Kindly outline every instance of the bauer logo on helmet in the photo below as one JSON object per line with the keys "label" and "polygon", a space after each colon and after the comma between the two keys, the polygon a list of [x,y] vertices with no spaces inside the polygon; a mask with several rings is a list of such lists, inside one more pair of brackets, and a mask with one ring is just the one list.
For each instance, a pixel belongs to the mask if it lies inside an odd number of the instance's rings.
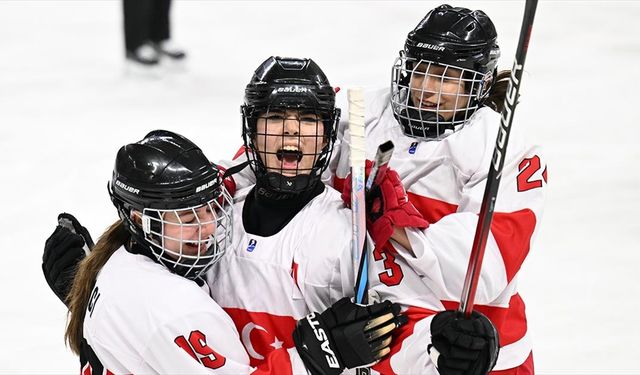
{"label": "bauer logo on helmet", "polygon": [[135,194],[139,194],[140,190],[136,188],[129,186],[125,184],[119,180],[116,180],[115,184],[122,189],[131,193]]}
{"label": "bauer logo on helmet", "polygon": [[198,193],[214,185],[219,181],[216,180],[212,180],[207,183],[197,187],[195,190],[196,193]]}
{"label": "bauer logo on helmet", "polygon": [[443,51],[446,49],[442,46],[425,43],[417,43],[416,47],[421,48],[429,49],[437,51]]}
{"label": "bauer logo on helmet", "polygon": [[305,93],[309,91],[309,89],[305,87],[297,86],[287,86],[285,87],[278,87],[276,90],[277,93]]}

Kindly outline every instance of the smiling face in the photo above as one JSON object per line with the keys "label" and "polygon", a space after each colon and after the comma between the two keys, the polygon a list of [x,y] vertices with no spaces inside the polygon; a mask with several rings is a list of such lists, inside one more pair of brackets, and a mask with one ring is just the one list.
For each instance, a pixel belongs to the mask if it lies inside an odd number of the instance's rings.
{"label": "smiling face", "polygon": [[324,134],[324,125],[320,116],[314,112],[307,112],[303,110],[290,110],[272,110],[259,116],[257,120],[257,127],[254,142],[257,152],[269,172],[275,172],[288,177],[293,177],[300,174],[310,174],[312,168],[315,164],[322,150],[327,144]]}
{"label": "smiling face", "polygon": [[174,260],[184,255],[191,256],[204,255],[211,244],[217,227],[217,217],[212,204],[208,203],[200,207],[177,210],[157,211],[152,215],[147,214],[142,217],[138,211],[132,211],[133,219],[140,226],[144,220],[149,220],[147,233],[152,236],[150,243]]}
{"label": "smiling face", "polygon": [[469,103],[470,98],[465,89],[464,81],[461,79],[462,73],[460,69],[438,65],[432,63],[421,61],[411,73],[410,88],[412,102],[419,110],[428,111],[437,111],[438,115],[442,116],[445,121],[451,120],[457,111],[466,109]]}
{"label": "smiling face", "polygon": [[198,208],[181,210],[169,211],[162,213],[163,222],[164,248],[169,251],[181,255],[195,256],[204,254],[210,245],[211,237],[215,232],[216,228],[216,216],[212,209],[209,205],[205,205]]}

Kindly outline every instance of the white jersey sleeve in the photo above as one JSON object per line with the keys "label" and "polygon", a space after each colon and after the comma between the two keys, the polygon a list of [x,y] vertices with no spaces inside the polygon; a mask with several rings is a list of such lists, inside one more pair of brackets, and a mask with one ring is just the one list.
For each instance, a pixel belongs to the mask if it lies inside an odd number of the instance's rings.
{"label": "white jersey sleeve", "polygon": [[[160,327],[152,338],[145,355],[146,361],[153,364],[154,371],[161,374],[179,373],[202,374],[275,374],[286,372],[307,374],[306,369],[295,348],[282,348],[272,351],[263,363],[256,368],[250,366],[248,357],[235,330],[226,332],[213,325],[208,326],[204,321],[211,318],[204,315],[193,314],[178,322],[173,322]],[[235,356],[229,355],[231,350],[237,351]],[[192,330],[194,327],[204,327],[204,329]],[[190,332],[188,336],[180,334],[184,332]],[[177,345],[181,348],[175,354]],[[237,357],[243,358],[238,362]],[[217,351],[213,348],[222,348]]]}
{"label": "white jersey sleeve", "polygon": [[[125,373],[248,374],[260,370],[250,366],[249,359],[231,319],[209,296],[207,286],[200,287],[194,282],[171,273],[162,266],[144,256],[131,254],[120,248],[100,271],[88,312],[85,318],[83,334],[87,343],[105,369],[113,373]],[[282,350],[272,352],[262,368],[279,368],[302,372],[307,372],[294,351]]]}

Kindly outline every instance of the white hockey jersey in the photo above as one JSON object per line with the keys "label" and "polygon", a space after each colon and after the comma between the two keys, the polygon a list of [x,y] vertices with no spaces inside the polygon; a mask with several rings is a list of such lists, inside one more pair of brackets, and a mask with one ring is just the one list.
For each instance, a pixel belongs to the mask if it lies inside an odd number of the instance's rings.
{"label": "white hockey jersey", "polygon": [[[104,368],[104,373],[123,374],[235,374],[262,373],[307,373],[295,349],[275,351],[260,369],[251,368],[249,359],[231,318],[210,298],[206,284],[201,288],[194,282],[169,272],[165,267],[142,255],[131,254],[121,247],[112,256],[99,273],[86,313],[83,329],[84,337]],[[87,364],[81,373],[90,375],[93,371]]]}
{"label": "white hockey jersey", "polygon": [[[431,224],[426,230],[407,230],[415,257],[395,243],[389,244],[383,254],[377,254],[373,266],[383,267],[383,272],[372,270],[370,278],[378,281],[376,291],[381,299],[390,299],[401,303],[416,315],[404,329],[393,352],[398,358],[389,359],[391,365],[382,372],[395,373],[415,372],[397,364],[419,361],[420,353],[409,353],[418,350],[426,358],[426,344],[414,345],[412,335],[426,335],[418,328],[426,323],[417,323],[417,317],[431,316],[429,303],[415,303],[410,299],[398,300],[396,295],[411,294],[412,289],[422,293],[433,293],[441,302],[440,306],[432,300],[432,307],[436,310],[457,308],[466,271],[489,167],[499,126],[499,114],[488,108],[480,108],[461,130],[438,142],[424,142],[405,136],[393,115],[389,102],[389,89],[365,92],[365,115],[367,158],[373,159],[378,145],[391,139],[396,147],[389,166],[399,173],[410,200]],[[517,291],[517,275],[538,229],[542,212],[547,175],[546,165],[538,147],[527,145],[517,125],[512,131],[476,297],[476,308],[491,319],[499,331],[501,350],[495,370],[512,368],[521,365],[531,352],[523,301]],[[331,164],[335,174],[334,185],[340,189],[348,172],[348,128]],[[421,281],[401,276],[404,268],[404,275],[416,273]]]}
{"label": "white hockey jersey", "polygon": [[232,319],[250,357],[250,363],[255,366],[264,362],[270,352],[277,348],[293,348],[292,333],[297,320],[314,311],[321,312],[344,296],[353,296],[354,264],[350,251],[351,231],[350,209],[345,208],[339,194],[335,190],[326,187],[322,193],[315,197],[281,230],[272,236],[264,237],[246,233],[242,222],[243,198],[252,187],[236,192],[235,200],[233,246],[209,272],[207,278],[213,297]]}

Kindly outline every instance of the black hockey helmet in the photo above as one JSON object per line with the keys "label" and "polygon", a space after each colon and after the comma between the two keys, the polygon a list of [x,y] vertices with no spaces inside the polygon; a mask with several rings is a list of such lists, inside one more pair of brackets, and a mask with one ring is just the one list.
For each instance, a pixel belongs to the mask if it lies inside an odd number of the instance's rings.
{"label": "black hockey helmet", "polygon": [[449,65],[460,68],[481,72],[493,72],[496,67],[500,52],[497,42],[497,34],[493,23],[483,11],[445,5],[441,5],[428,13],[407,37],[405,44],[406,55],[415,59],[431,61],[443,65]]}
{"label": "black hockey helmet", "polygon": [[[265,179],[267,186],[277,192],[290,193],[299,193],[310,189],[320,178],[322,173],[327,167],[336,137],[336,130],[341,110],[335,108],[335,92],[324,73],[313,60],[305,58],[292,58],[271,56],[257,68],[245,90],[244,103],[241,108],[243,119],[243,136],[248,159],[258,179]],[[302,117],[311,114],[307,119],[314,123],[318,131],[318,125],[322,125],[323,129],[310,135],[299,135],[303,131],[298,132],[298,146],[308,138],[322,139],[322,146],[304,154],[302,150],[284,149],[285,138],[284,134],[277,135],[268,130],[262,132],[258,131],[258,122],[268,119],[272,122],[282,119],[284,125],[286,111],[296,111],[298,115],[298,127]],[[312,166],[308,168],[296,168],[295,175],[284,176],[284,170],[276,166],[267,167],[267,155],[275,155],[280,160],[289,154],[293,155],[298,159],[298,163],[305,157],[313,158]],[[266,145],[259,145],[256,138],[261,135],[267,137],[280,136],[283,144],[280,150],[266,150]]]}
{"label": "black hockey helmet", "polygon": [[[394,113],[407,135],[427,139],[439,139],[459,129],[483,102],[488,95],[497,72],[497,64],[500,54],[495,27],[490,19],[483,11],[445,5],[441,5],[428,13],[407,37],[404,48],[393,67],[392,102]],[[460,101],[468,104],[456,108],[454,117],[445,121],[442,113],[420,109],[418,103],[414,103],[409,92],[410,82],[412,74],[428,75],[429,67],[435,65],[446,68],[461,70],[461,80],[466,91],[459,94]],[[428,94],[441,94],[436,91]]]}
{"label": "black hockey helmet", "polygon": [[[221,257],[230,241],[232,220],[231,213],[231,199],[222,182],[217,166],[209,161],[198,146],[179,134],[163,130],[149,132],[141,141],[123,146],[118,152],[111,180],[108,186],[110,197],[124,223],[136,242],[149,250],[162,263],[174,272],[192,279],[203,273]],[[182,238],[183,229],[186,234],[187,229],[197,230],[198,238]],[[168,233],[170,224],[179,229],[180,237],[171,237]],[[216,228],[209,234],[203,235],[205,228]],[[190,214],[190,222],[183,222],[184,214]]]}

